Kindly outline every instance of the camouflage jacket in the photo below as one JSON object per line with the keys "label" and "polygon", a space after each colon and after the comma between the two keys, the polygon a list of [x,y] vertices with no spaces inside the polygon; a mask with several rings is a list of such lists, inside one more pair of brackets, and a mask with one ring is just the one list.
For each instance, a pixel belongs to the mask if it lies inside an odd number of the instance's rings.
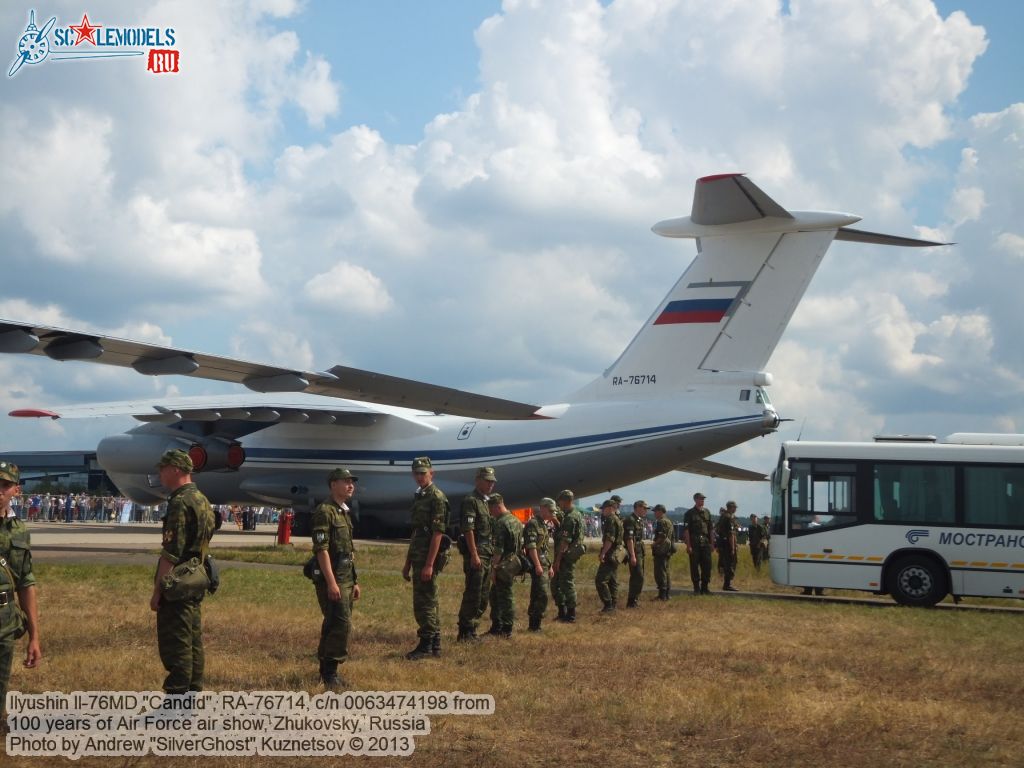
{"label": "camouflage jacket", "polygon": [[674,540],[674,527],[668,516],[664,516],[655,520],[653,534],[653,543],[652,550],[657,554],[659,546],[664,542],[670,542]]}
{"label": "camouflage jacket", "polygon": [[570,511],[565,512],[556,532],[556,549],[561,546],[562,542],[566,542],[570,548],[575,544],[582,543],[584,535],[584,523],[582,514],[577,507],[573,507]]}
{"label": "camouflage jacket", "polygon": [[517,556],[523,545],[523,525],[517,518],[510,513],[506,512],[493,520],[492,539],[494,547],[494,556],[502,560],[506,559],[510,556]]}
{"label": "camouflage jacket", "polygon": [[634,543],[634,551],[637,558],[643,557],[645,553],[645,548],[643,538],[645,530],[645,519],[634,514],[630,514],[622,521],[623,535],[623,543],[632,540]]}
{"label": "camouflage jacket", "polygon": [[715,525],[715,531],[717,539],[717,544],[720,548],[729,546],[730,541],[734,540],[735,535],[738,530],[734,515],[726,513],[722,513]]}
{"label": "camouflage jacket", "polygon": [[759,522],[758,523],[751,525],[748,530],[749,543],[751,547],[756,548],[760,545],[762,541],[768,539],[766,527],[763,523]]}
{"label": "camouflage jacket", "polygon": [[0,591],[15,591],[36,585],[36,581],[32,569],[32,562],[30,546],[30,536],[24,523],[15,517],[7,517],[0,520],[0,555],[12,572],[15,581],[12,585],[6,568],[0,568]]}
{"label": "camouflage jacket", "polygon": [[341,554],[354,554],[353,527],[349,513],[332,498],[318,505],[313,514],[312,525],[313,552],[327,551],[331,557]]}
{"label": "camouflage jacket", "polygon": [[546,566],[550,565],[551,561],[549,555],[549,539],[548,528],[544,521],[534,516],[526,525],[523,532],[523,544],[528,556],[529,550],[533,549],[537,550],[538,557],[542,565]]}
{"label": "camouflage jacket", "polygon": [[429,552],[430,542],[434,533],[444,533],[448,527],[449,505],[447,497],[435,484],[431,483],[427,487],[417,490],[410,512],[412,529],[408,553],[409,559],[424,562]]}
{"label": "camouflage jacket", "polygon": [[460,511],[460,531],[463,535],[468,531],[473,531],[475,543],[478,553],[482,556],[489,556],[493,550],[491,541],[493,524],[485,497],[475,490],[462,499]]}
{"label": "camouflage jacket", "polygon": [[161,556],[175,564],[189,557],[205,557],[209,543],[215,529],[215,520],[213,511],[207,499],[193,483],[186,483],[172,492],[168,498],[166,515],[163,520],[163,531]]}
{"label": "camouflage jacket", "polygon": [[611,548],[608,553],[623,545],[623,523],[616,513],[612,513],[602,518],[602,543],[611,542]]}
{"label": "camouflage jacket", "polygon": [[684,524],[690,536],[690,546],[695,547],[710,547],[712,526],[710,512],[705,508],[692,507],[684,515]]}

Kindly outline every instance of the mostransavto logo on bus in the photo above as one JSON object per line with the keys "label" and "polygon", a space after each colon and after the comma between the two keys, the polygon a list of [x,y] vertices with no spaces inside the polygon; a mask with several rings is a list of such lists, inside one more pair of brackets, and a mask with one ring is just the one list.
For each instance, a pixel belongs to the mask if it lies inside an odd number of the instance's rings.
{"label": "mostransavto logo on bus", "polygon": [[1024,548],[1024,534],[1010,535],[1005,534],[964,532],[942,532],[939,539],[940,545],[946,545],[963,546]]}
{"label": "mostransavto logo on bus", "polygon": [[930,531],[926,529],[914,529],[906,532],[906,538],[910,544],[915,545],[922,538],[930,537]]}

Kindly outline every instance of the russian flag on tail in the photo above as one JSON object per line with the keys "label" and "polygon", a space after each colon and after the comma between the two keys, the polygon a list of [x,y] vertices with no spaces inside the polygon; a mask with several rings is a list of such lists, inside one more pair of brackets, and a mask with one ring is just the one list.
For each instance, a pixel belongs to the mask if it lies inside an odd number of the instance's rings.
{"label": "russian flag on tail", "polygon": [[735,300],[734,298],[722,298],[720,299],[693,299],[677,300],[669,302],[655,320],[653,325],[695,323],[717,323],[721,321]]}

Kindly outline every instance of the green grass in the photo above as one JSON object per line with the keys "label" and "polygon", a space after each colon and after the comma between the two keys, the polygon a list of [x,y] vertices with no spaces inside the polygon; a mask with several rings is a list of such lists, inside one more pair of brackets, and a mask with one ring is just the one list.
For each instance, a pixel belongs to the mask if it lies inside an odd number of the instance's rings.
{"label": "green grass", "polygon": [[[515,766],[613,762],[617,765],[902,766],[1020,766],[1024,737],[1017,725],[1024,717],[1024,678],[1019,667],[1022,616],[717,597],[678,597],[665,604],[645,598],[640,609],[602,617],[593,587],[594,557],[588,554],[576,573],[581,602],[575,627],[548,622],[541,634],[523,632],[529,583],[515,586],[519,627],[511,642],[488,639],[472,648],[453,642],[462,580],[458,561],[440,577],[444,656],[413,664],[402,657],[415,643],[410,587],[400,577],[403,547],[361,544],[358,561],[364,598],[355,605],[351,660],[342,670],[354,688],[369,690],[458,690],[495,696],[495,717],[432,717],[432,735],[419,738],[413,757],[380,759],[375,765]],[[37,671],[15,666],[11,688],[25,692],[88,690],[147,690],[159,688],[164,674],[156,655],[154,616],[147,608],[153,570],[145,568],[37,564],[44,659]],[[320,621],[312,586],[297,569],[224,568],[221,591],[204,604],[208,690],[317,690],[315,653]],[[324,765],[323,758],[149,758],[112,761],[81,759],[82,765]],[[309,555],[300,548],[251,552],[281,564],[300,564]],[[765,571],[756,576],[746,559],[736,580],[742,588],[771,589]],[[673,557],[675,586],[688,587],[685,557]],[[4,766],[45,766],[45,759],[5,758]]]}

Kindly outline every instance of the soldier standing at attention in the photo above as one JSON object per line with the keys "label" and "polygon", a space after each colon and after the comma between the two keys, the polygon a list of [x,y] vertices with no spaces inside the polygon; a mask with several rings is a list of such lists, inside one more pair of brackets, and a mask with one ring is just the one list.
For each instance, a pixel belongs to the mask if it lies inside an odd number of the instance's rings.
{"label": "soldier standing at attention", "polygon": [[599,562],[595,582],[598,595],[603,604],[602,613],[609,613],[615,611],[617,598],[617,570],[623,550],[623,524],[616,513],[615,503],[611,499],[604,501],[601,508],[602,522],[602,547],[599,554]]}
{"label": "soldier standing at attention", "polygon": [[762,564],[766,548],[767,535],[767,531],[763,523],[759,522],[756,514],[751,514],[748,532],[748,542],[755,571],[759,572]]}
{"label": "soldier standing at attention", "polygon": [[351,630],[352,603],[361,597],[354,562],[353,528],[348,503],[354,495],[358,478],[347,469],[337,468],[328,475],[330,498],[319,505],[313,513],[312,522],[313,549],[321,575],[315,582],[317,599],[323,616],[318,654],[321,680],[327,688],[338,689],[346,685],[337,672],[338,666],[346,661],[348,654],[348,642]]}
{"label": "soldier standing at attention", "polygon": [[576,606],[577,602],[574,579],[574,571],[576,563],[585,551],[584,536],[584,523],[582,514],[574,504],[574,493],[570,490],[564,490],[557,496],[557,504],[563,515],[556,534],[555,551],[555,560],[553,564],[553,572],[555,600],[559,610],[558,620],[573,624],[576,619]]}
{"label": "soldier standing at attention", "polygon": [[435,563],[440,549],[442,536],[448,525],[449,502],[445,495],[434,485],[432,464],[429,457],[418,457],[412,461],[413,477],[418,487],[411,510],[412,533],[406,560],[402,572],[403,579],[413,583],[413,609],[418,628],[418,646],[405,656],[410,660],[417,660],[431,655],[440,656],[441,647],[440,628],[436,581]]}
{"label": "soldier standing at attention", "polygon": [[554,520],[555,501],[549,498],[542,498],[539,507],[534,510],[533,516],[524,529],[523,538],[525,553],[531,564],[531,591],[528,611],[529,623],[529,631],[537,632],[541,630],[541,625],[548,602],[549,579],[551,575],[551,568],[549,556],[549,535],[548,522]]}
{"label": "soldier standing at attention", "polygon": [[204,562],[215,527],[214,515],[209,502],[192,481],[193,462],[184,450],[176,449],[164,452],[158,464],[161,485],[170,491],[163,526],[162,546],[150,604],[151,609],[157,613],[157,630],[159,654],[167,673],[163,688],[170,695],[203,690],[204,658],[201,618],[201,602],[205,592],[178,600],[169,600],[164,597],[162,583],[176,565],[194,558]]}
{"label": "soldier standing at attention", "polygon": [[630,576],[627,603],[626,608],[636,608],[643,588],[645,577],[645,545],[643,539],[646,524],[645,519],[649,507],[645,501],[639,500],[633,504],[633,513],[622,522],[623,530],[623,539],[628,557],[629,572]]}
{"label": "soldier standing at attention", "polygon": [[513,589],[513,580],[521,571],[519,554],[523,545],[523,524],[507,510],[500,494],[492,494],[488,499],[488,505],[493,524],[492,532],[493,552],[491,568],[492,594],[492,609],[498,637],[511,638],[515,615]]}
{"label": "soldier standing at attention", "polygon": [[699,492],[694,494],[694,506],[684,513],[684,539],[690,562],[690,571],[694,594],[710,594],[709,585],[711,573],[711,514],[704,506],[705,496]]}
{"label": "soldier standing at attention", "polygon": [[719,555],[719,562],[724,578],[723,591],[738,591],[732,584],[735,574],[737,562],[737,525],[735,517],[737,506],[734,501],[728,501],[715,526]]}
{"label": "soldier standing at attention", "polygon": [[655,580],[658,588],[658,600],[668,601],[671,585],[669,564],[675,535],[674,527],[666,514],[667,510],[664,505],[658,504],[654,506],[655,522],[652,548]]}
{"label": "soldier standing at attention", "polygon": [[470,641],[478,639],[476,631],[480,620],[487,607],[488,601],[490,561],[492,552],[491,539],[491,520],[486,502],[496,483],[496,477],[493,467],[481,467],[476,474],[474,491],[463,498],[460,510],[460,534],[459,549],[463,556],[463,569],[465,577],[465,585],[458,620],[458,641]]}
{"label": "soldier standing at attention", "polygon": [[[23,666],[34,669],[41,658],[35,579],[32,568],[29,534],[24,524],[14,514],[11,508],[11,501],[20,494],[20,469],[10,462],[0,462],[0,565],[0,666],[0,732],[6,732],[6,714],[4,710],[6,695],[14,654],[15,641],[28,631],[28,642]],[[21,611],[15,609],[15,594]]]}

